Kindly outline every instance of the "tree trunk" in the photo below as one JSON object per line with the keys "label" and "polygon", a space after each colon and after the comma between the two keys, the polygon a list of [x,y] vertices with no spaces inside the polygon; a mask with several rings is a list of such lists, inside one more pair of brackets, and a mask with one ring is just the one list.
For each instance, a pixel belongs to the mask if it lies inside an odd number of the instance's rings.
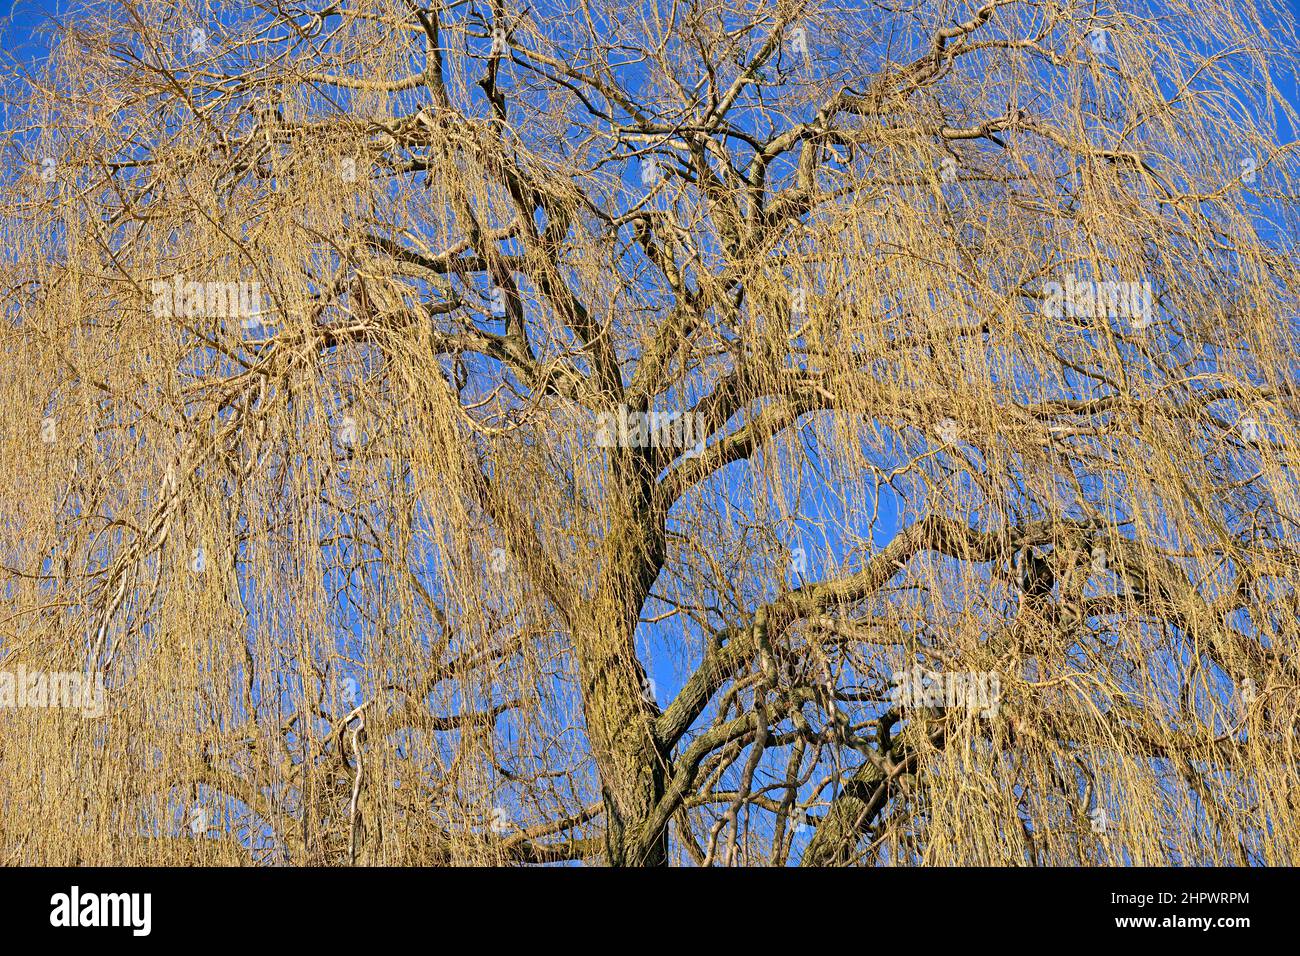
{"label": "tree trunk", "polygon": [[600,779],[606,815],[607,862],[612,866],[663,866],[667,864],[666,833],[649,833],[649,821],[664,792],[667,761],[653,727],[660,711],[646,687],[646,674],[636,655],[635,634],[641,607],[660,568],[662,542],[647,536],[634,507],[612,526],[603,549],[600,580],[582,609],[574,636],[587,730]]}
{"label": "tree trunk", "polygon": [[657,710],[644,693],[642,668],[636,657],[632,629],[617,625],[608,600],[596,599],[590,608],[593,613],[575,637],[587,730],[601,783],[607,821],[606,836],[609,865],[618,866],[666,866],[666,845],[662,834],[653,837],[644,830],[664,790],[664,758],[653,731]]}

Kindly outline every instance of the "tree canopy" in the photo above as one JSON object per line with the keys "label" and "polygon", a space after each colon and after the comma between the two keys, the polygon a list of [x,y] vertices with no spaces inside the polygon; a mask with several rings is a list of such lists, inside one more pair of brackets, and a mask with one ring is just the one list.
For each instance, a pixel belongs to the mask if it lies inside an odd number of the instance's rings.
{"label": "tree canopy", "polygon": [[766,3],[366,0],[227,4],[125,0],[87,4],[50,23],[47,58],[7,70],[2,211],[0,669],[102,677],[103,715],[43,705],[0,709],[0,859],[25,863],[128,863],[770,865],[1292,863],[1300,856],[1297,395],[1297,33],[1284,3],[1229,0]]}

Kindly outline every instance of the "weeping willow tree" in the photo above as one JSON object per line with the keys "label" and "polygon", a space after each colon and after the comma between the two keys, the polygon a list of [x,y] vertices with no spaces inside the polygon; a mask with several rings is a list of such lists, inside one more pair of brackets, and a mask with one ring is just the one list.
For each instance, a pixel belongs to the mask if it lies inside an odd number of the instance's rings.
{"label": "weeping willow tree", "polygon": [[[1296,25],[1281,3],[1033,0],[840,7],[809,2],[508,5],[501,0],[200,3],[90,3],[49,24],[44,59],[12,62],[5,79],[0,567],[0,857],[10,863],[809,865],[1295,864],[1300,858],[1297,331]],[[58,675],[102,684],[102,707],[55,699]]]}

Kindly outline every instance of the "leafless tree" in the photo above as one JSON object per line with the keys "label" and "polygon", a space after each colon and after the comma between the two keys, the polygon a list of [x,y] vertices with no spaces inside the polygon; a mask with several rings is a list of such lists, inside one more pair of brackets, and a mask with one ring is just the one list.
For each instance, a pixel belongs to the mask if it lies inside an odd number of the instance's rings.
{"label": "leafless tree", "polygon": [[257,862],[303,864],[595,863],[612,865],[1297,863],[1297,489],[1296,30],[1281,2],[1004,0],[837,6],[808,2],[507,5],[503,0],[196,3],[131,0],[88,4],[51,25],[46,59],[7,70],[3,237],[0,671],[102,675],[106,713],[16,703],[0,710],[0,856],[13,863]]}

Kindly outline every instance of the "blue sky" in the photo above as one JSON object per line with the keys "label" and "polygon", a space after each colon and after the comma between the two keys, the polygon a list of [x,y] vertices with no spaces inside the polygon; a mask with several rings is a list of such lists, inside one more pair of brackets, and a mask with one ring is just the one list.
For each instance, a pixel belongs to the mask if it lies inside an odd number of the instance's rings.
{"label": "blue sky", "polygon": [[3,4],[5,21],[1,30],[0,39],[7,54],[18,59],[25,59],[38,54],[41,46],[41,37],[33,35],[40,25],[47,22],[51,13],[56,13],[63,4],[53,0],[6,0]]}

